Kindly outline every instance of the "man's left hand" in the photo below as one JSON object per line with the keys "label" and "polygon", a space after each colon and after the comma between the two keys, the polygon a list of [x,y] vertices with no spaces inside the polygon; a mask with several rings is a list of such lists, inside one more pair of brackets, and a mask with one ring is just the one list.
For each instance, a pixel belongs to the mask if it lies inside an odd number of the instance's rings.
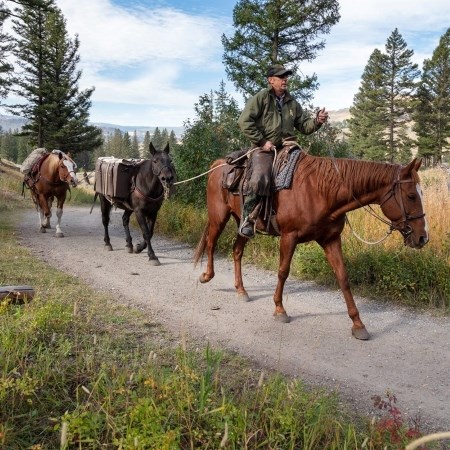
{"label": "man's left hand", "polygon": [[318,112],[316,116],[316,122],[319,124],[323,124],[327,122],[328,120],[328,112],[324,109],[326,108],[321,108]]}

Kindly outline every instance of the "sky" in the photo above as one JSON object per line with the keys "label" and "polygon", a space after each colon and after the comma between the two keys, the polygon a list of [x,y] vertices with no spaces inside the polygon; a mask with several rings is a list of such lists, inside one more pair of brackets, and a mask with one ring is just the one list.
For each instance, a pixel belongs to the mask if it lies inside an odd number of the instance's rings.
{"label": "sky", "polygon": [[[183,126],[184,121],[195,118],[194,105],[202,95],[218,89],[221,81],[225,82],[225,90],[243,106],[243,99],[226,76],[222,61],[223,51],[221,35],[233,36],[232,11],[238,0],[55,0],[67,21],[67,31],[71,37],[78,35],[80,42],[79,52],[81,59],[78,67],[83,73],[79,85],[80,89],[95,87],[90,114],[90,122],[132,126],[170,128]],[[314,97],[313,104],[334,111],[351,106],[369,57],[375,48],[384,51],[386,41],[396,27],[411,50],[415,51],[412,59],[421,69],[424,59],[430,58],[440,39],[450,25],[450,0],[340,0],[340,20],[324,38],[327,45],[312,63],[301,63],[301,71],[305,75],[316,73],[320,86]]]}

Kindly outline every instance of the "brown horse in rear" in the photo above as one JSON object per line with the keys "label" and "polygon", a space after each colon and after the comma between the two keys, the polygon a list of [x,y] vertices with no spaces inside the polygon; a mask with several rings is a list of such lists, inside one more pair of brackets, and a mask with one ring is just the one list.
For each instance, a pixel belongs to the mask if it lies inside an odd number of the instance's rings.
{"label": "brown horse in rear", "polygon": [[[429,240],[428,229],[422,203],[422,193],[417,172],[422,162],[415,159],[406,166],[355,160],[327,158],[304,155],[296,167],[290,189],[280,190],[274,194],[273,208],[276,213],[276,222],[280,237],[280,251],[277,287],[274,294],[275,318],[283,322],[290,320],[283,305],[283,289],[290,270],[291,261],[297,244],[315,240],[322,248],[335,274],[345,299],[349,316],[353,322],[352,333],[356,338],[365,340],[370,337],[361,319],[351,291],[342,253],[341,234],[345,224],[346,213],[370,204],[378,204],[389,221],[392,230],[397,230],[403,235],[405,244],[416,249],[422,248]],[[195,253],[194,260],[197,264],[206,250],[207,260],[206,271],[200,275],[200,282],[206,283],[214,277],[214,253],[218,239],[231,215],[239,225],[240,217],[241,199],[222,187],[222,173],[228,167],[223,159],[213,162],[207,185],[208,222]],[[241,262],[247,238],[237,235],[233,248],[236,293],[245,300],[249,299],[243,284]]]}
{"label": "brown horse in rear", "polygon": [[24,181],[24,185],[30,189],[32,198],[38,211],[39,217],[40,231],[44,233],[51,228],[50,221],[52,204],[55,196],[57,200],[57,205],[56,214],[57,218],[56,229],[56,237],[64,237],[61,227],[61,220],[63,213],[63,206],[66,199],[67,191],[72,187],[77,186],[77,178],[75,173],[76,165],[73,160],[62,152],[58,151],[54,151],[44,155],[34,166],[30,174],[25,176]]}

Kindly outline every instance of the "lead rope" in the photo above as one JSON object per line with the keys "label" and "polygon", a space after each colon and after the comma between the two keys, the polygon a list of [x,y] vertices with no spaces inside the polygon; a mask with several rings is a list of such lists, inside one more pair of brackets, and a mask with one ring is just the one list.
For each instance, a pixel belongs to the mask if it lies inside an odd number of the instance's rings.
{"label": "lead rope", "polygon": [[[174,185],[182,184],[196,179],[206,175],[215,170],[226,165],[228,165],[228,163],[223,163],[221,164],[216,166],[209,170],[191,178],[177,182],[174,183]],[[246,157],[256,150],[256,149],[260,147],[256,147],[249,150],[243,155],[230,162],[231,165],[242,159]]]}

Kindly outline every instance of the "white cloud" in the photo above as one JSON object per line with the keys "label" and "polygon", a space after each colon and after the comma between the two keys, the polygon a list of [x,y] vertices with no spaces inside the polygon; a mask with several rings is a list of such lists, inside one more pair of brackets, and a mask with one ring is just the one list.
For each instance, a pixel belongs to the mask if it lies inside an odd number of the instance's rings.
{"label": "white cloud", "polygon": [[136,105],[148,105],[146,117],[133,118],[133,113],[125,114],[127,124],[146,123],[157,124],[161,117],[155,115],[164,112],[170,124],[169,108],[173,109],[173,120],[180,125],[187,116],[180,120],[180,111],[192,113],[193,106],[201,94],[217,89],[224,74],[221,59],[221,36],[228,25],[218,18],[189,14],[170,8],[120,7],[107,0],[57,0],[57,4],[67,20],[67,28],[70,36],[79,35],[81,60],[79,68],[83,70],[80,88],[95,86],[91,116],[94,121],[101,112],[97,103],[102,104],[102,110],[107,114],[106,103],[121,103],[129,109]]}

